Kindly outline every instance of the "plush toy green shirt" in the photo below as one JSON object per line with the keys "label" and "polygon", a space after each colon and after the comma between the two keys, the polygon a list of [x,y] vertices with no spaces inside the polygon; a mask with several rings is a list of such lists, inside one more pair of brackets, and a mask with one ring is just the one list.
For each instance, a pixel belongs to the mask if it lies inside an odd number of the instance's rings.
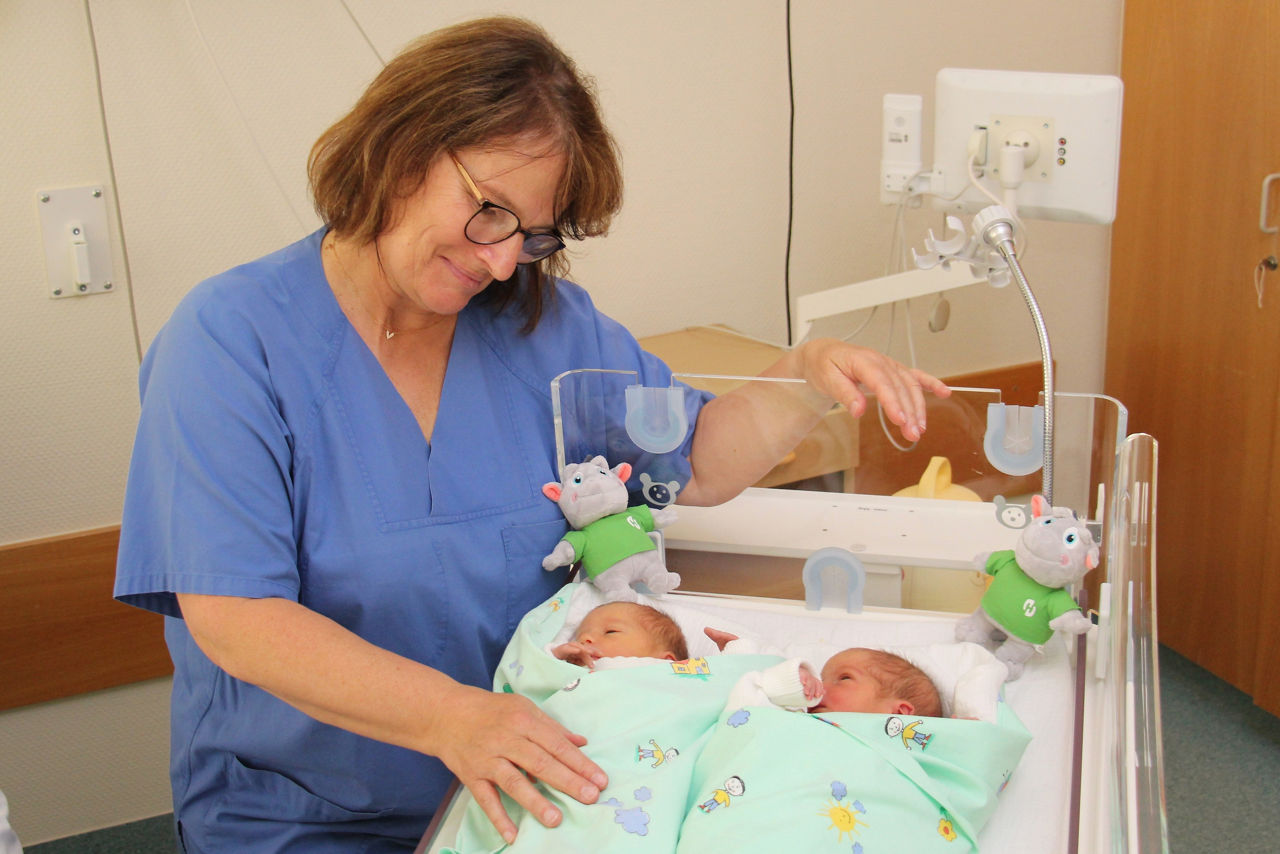
{"label": "plush toy green shirt", "polygon": [[1071,595],[1064,589],[1047,587],[1028,577],[1017,563],[1013,549],[993,552],[986,562],[985,571],[995,579],[981,601],[981,605],[988,615],[1007,632],[1031,644],[1043,644],[1051,638],[1053,631],[1048,625],[1051,620],[1078,607]]}
{"label": "plush toy green shirt", "polygon": [[657,548],[647,534],[655,528],[652,515],[648,507],[642,505],[629,508],[623,512],[604,517],[577,531],[571,531],[562,538],[574,548],[574,560],[580,560],[587,578],[594,578],[626,557]]}

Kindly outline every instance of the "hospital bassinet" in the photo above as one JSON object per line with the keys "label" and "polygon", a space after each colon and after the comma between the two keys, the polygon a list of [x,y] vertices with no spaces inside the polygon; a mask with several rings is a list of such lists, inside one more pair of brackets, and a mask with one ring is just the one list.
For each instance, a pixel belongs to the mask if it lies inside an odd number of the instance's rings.
{"label": "hospital bassinet", "polygon": [[[678,507],[679,520],[662,533],[668,564],[685,578],[674,600],[776,637],[841,646],[951,643],[957,616],[974,608],[983,588],[972,559],[979,553],[1013,546],[1030,493],[1041,491],[1039,410],[1005,407],[994,389],[956,389],[950,399],[930,401],[927,436],[911,448],[880,426],[874,405],[858,422],[836,407],[762,483],[717,508]],[[1022,678],[1006,685],[1006,700],[1034,736],[978,842],[983,853],[1167,852],[1161,754],[1155,599],[1156,442],[1148,435],[1126,435],[1127,411],[1111,397],[1058,393],[1051,436],[1053,504],[1072,508],[1102,539],[1103,563],[1077,592],[1097,625],[1080,639],[1057,636],[1029,664]],[[651,504],[673,500],[680,483],[663,480],[667,438],[681,432],[679,392],[636,390],[636,377],[625,372],[579,371],[557,377],[552,389],[560,465],[602,454],[611,462],[631,461]],[[799,382],[681,374],[679,380],[721,394],[733,389],[757,406],[812,406]],[[444,852],[453,838],[470,795],[456,786],[418,846],[418,852]],[[952,490],[933,489],[949,469]],[[918,497],[932,490],[945,498]]]}

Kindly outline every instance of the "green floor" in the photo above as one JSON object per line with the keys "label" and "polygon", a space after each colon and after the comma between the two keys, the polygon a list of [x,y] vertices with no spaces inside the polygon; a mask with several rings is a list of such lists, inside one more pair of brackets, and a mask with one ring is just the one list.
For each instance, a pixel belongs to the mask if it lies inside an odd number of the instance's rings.
{"label": "green floor", "polygon": [[24,854],[173,854],[177,851],[172,814],[162,816],[37,845],[24,847]]}
{"label": "green floor", "polygon": [[1166,805],[1171,854],[1226,854],[1273,854],[1280,849],[1274,823],[1280,808],[1280,719],[1255,707],[1248,696],[1177,654],[1163,647],[1160,656]]}
{"label": "green floor", "polygon": [[[1242,854],[1272,854],[1280,849],[1273,821],[1280,810],[1280,720],[1256,708],[1247,696],[1172,651],[1162,648],[1160,656],[1166,792],[1170,850],[1174,854],[1199,854],[1203,852]],[[27,854],[173,854],[176,848],[170,815],[26,848]]]}

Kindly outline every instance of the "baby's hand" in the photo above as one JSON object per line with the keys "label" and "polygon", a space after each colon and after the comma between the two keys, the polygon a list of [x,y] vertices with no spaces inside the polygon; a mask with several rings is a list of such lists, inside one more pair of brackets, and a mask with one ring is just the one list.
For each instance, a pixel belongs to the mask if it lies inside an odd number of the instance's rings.
{"label": "baby's hand", "polygon": [[714,642],[722,653],[726,645],[730,642],[739,639],[739,637],[727,632],[709,627],[704,627],[704,634]]}
{"label": "baby's hand", "polygon": [[800,667],[800,676],[805,698],[811,703],[815,703],[821,700],[825,693],[825,689],[821,680],[806,667]]}
{"label": "baby's hand", "polygon": [[551,649],[553,657],[593,670],[594,659],[601,657],[595,651],[575,642],[567,642]]}

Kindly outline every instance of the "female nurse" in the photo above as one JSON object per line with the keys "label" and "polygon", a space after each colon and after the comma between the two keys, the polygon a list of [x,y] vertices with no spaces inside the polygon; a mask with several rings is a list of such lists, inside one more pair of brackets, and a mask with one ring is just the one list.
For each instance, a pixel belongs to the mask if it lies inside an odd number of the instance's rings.
{"label": "female nurse", "polygon": [[[565,582],[539,565],[566,529],[562,514],[539,490],[556,477],[549,383],[575,367],[633,370],[647,386],[669,385],[671,372],[560,275],[564,240],[604,234],[621,201],[620,165],[587,80],[541,30],[524,21],[500,17],[456,25],[417,41],[387,65],[349,113],[321,136],[311,152],[308,176],[323,228],[293,245],[203,282],[188,294],[151,346],[141,368],[142,408],[125,502],[115,595],[124,602],[163,613],[174,667],[171,774],[179,842],[186,852],[411,852],[455,774],[506,838],[515,837],[500,791],[553,826],[562,816],[530,783],[531,776],[585,803],[595,803],[608,780],[578,748],[586,743],[521,698],[484,689],[519,618]],[[923,431],[924,392],[947,394],[942,383],[869,350],[818,340],[789,351],[767,374],[807,379],[825,406],[786,417],[765,406],[770,428],[745,448],[735,443],[745,421],[762,418],[760,400],[692,396],[684,503],[720,503],[756,480],[837,400],[859,415],[866,405],[858,384],[873,390],[908,439]]]}

